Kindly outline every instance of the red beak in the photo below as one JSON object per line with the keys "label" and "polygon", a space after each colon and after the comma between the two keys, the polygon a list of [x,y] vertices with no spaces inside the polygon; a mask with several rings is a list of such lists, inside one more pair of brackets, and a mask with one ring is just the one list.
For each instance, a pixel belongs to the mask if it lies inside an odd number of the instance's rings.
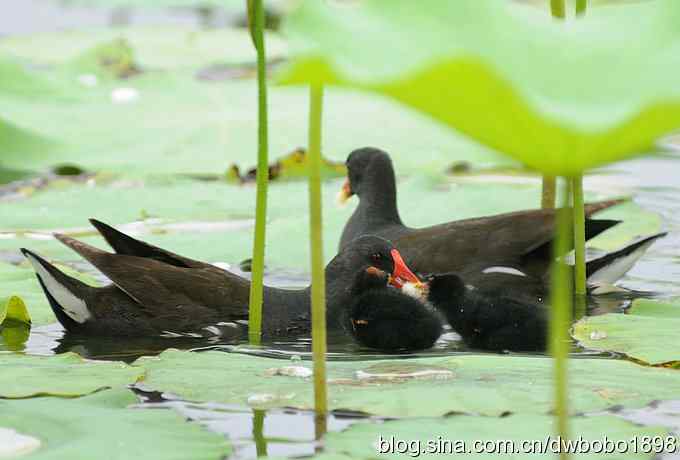
{"label": "red beak", "polygon": [[391,285],[397,288],[401,288],[406,282],[410,282],[420,284],[421,282],[417,276],[410,270],[403,260],[400,254],[396,249],[392,249],[391,253],[394,263],[394,269],[390,281]]}

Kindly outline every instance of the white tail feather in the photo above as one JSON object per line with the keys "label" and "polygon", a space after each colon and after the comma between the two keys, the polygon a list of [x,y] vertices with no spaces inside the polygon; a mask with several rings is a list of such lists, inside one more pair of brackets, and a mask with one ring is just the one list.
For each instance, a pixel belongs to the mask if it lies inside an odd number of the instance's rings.
{"label": "white tail feather", "polygon": [[597,293],[610,292],[609,288],[613,287],[614,283],[624,276],[636,263],[644,254],[647,250],[656,240],[651,240],[642,245],[629,254],[613,260],[612,262],[591,274],[587,280],[587,284],[592,287],[596,288]]}
{"label": "white tail feather", "polygon": [[36,258],[29,254],[25,255],[32,265],[35,271],[42,281],[50,295],[54,298],[66,315],[67,315],[76,322],[81,324],[87,321],[92,316],[85,302],[70,291],[49,273],[41,263]]}

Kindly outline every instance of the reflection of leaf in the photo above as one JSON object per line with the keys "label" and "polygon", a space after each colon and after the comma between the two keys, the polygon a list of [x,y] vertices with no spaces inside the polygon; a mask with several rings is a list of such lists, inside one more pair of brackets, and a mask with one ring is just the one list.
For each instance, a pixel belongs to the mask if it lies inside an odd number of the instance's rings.
{"label": "reflection of leaf", "polygon": [[[453,411],[497,416],[507,411],[540,414],[547,414],[552,408],[552,360],[546,357],[528,357],[485,355],[476,355],[439,358],[415,359],[398,361],[328,362],[329,406],[333,409],[344,409],[386,416],[439,416]],[[273,406],[313,408],[313,391],[308,381],[299,377],[276,376],[270,369],[288,365],[281,360],[218,352],[193,353],[167,350],[157,358],[142,358],[133,365],[146,369],[145,387],[168,392],[189,400],[219,401],[231,404],[266,401]],[[570,362],[571,410],[575,412],[598,410],[616,404],[628,407],[644,405],[652,400],[676,397],[677,374],[672,370],[639,366],[626,361],[595,359],[577,359]],[[374,379],[364,377],[377,374],[391,377]],[[239,385],[224,385],[223,382],[239,382]]]}
{"label": "reflection of leaf", "polygon": [[0,328],[6,320],[12,320],[31,326],[31,319],[25,304],[21,298],[17,296],[13,296],[4,299],[0,298]]}
{"label": "reflection of leaf", "polygon": [[680,362],[680,344],[678,340],[678,332],[680,328],[680,304],[670,304],[646,300],[637,300],[626,314],[610,314],[599,316],[586,317],[575,324],[572,335],[585,347],[594,350],[611,351],[623,354],[650,364],[660,364],[676,362]]}
{"label": "reflection of leaf", "polygon": [[5,320],[0,326],[0,335],[2,338],[0,344],[4,344],[5,348],[10,351],[23,351],[25,347],[24,346],[30,336],[31,326],[25,323],[9,319],[11,320]]}
{"label": "reflection of leaf", "polygon": [[134,383],[144,375],[143,370],[131,367],[118,362],[102,362],[86,361],[76,354],[68,353],[49,357],[15,354],[0,354],[0,369],[11,369],[11,372],[0,372],[0,398],[25,398],[40,395],[48,395],[66,397],[73,397],[88,394],[105,388],[121,386]]}
{"label": "reflection of leaf", "polygon": [[[431,1],[426,8],[410,0],[367,0],[355,8],[338,8],[327,2],[309,0],[289,16],[287,33],[297,45],[299,58],[281,80],[288,83],[317,82],[355,87],[386,94],[532,167],[552,174],[572,175],[590,167],[648,151],[658,137],[680,127],[680,88],[675,80],[680,67],[680,4],[674,0],[666,0],[609,8],[589,15],[570,26],[549,19],[545,13],[510,2],[487,0]],[[623,45],[632,32],[635,36],[635,46]]]}
{"label": "reflection of leaf", "polygon": [[188,459],[217,460],[227,457],[231,449],[222,435],[209,432],[196,424],[188,423],[184,418],[169,410],[131,409],[137,400],[133,393],[125,389],[115,389],[72,400],[48,397],[17,401],[0,401],[0,412],[2,416],[2,426],[14,429],[23,434],[40,439],[42,446],[30,458],[57,460],[82,460],[96,458],[145,460],[149,459],[170,460]]}

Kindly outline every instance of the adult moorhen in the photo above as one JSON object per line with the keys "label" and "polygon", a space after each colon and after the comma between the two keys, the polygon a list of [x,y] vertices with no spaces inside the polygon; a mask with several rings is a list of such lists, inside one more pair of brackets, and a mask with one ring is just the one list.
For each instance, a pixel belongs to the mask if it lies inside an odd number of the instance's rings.
{"label": "adult moorhen", "polygon": [[[351,152],[347,160],[348,177],[341,192],[343,199],[357,194],[360,202],[345,226],[341,237],[340,248],[347,246],[356,237],[369,234],[378,235],[391,241],[400,251],[411,268],[422,273],[437,273],[456,272],[470,283],[495,284],[495,280],[487,274],[500,272],[515,285],[534,284],[543,294],[546,290],[549,268],[552,258],[551,242],[554,234],[555,209],[536,209],[454,221],[429,227],[416,229],[404,225],[397,210],[395,174],[389,154],[376,148],[362,148]],[[589,275],[599,272],[599,276],[589,279],[589,284],[594,288],[611,284],[627,271],[652,243],[664,234],[651,236],[648,244],[635,243],[600,259],[597,263],[589,262]],[[586,218],[586,239],[590,239],[615,225],[621,221]],[[621,203],[621,198],[587,204],[585,208],[586,216]],[[524,279],[512,280],[511,275],[516,275]]]}
{"label": "adult moorhen", "polygon": [[[249,281],[212,265],[180,256],[130,237],[98,221],[91,221],[117,252],[109,253],[64,235],[54,236],[87,260],[113,282],[106,287],[93,287],[65,274],[41,257],[25,248],[21,250],[34,267],[39,281],[59,322],[70,332],[103,336],[145,336],[180,333],[200,334],[207,331],[213,336],[214,325],[248,319]],[[340,252],[326,267],[327,309],[327,328],[338,331],[346,323],[347,310],[352,301],[352,286],[357,273],[371,266],[390,274],[390,282],[399,288],[406,282],[419,283],[418,279],[404,263],[396,249],[387,241],[379,237],[370,236],[359,238]],[[263,336],[304,334],[310,331],[310,289],[290,290],[265,287],[263,309]]]}
{"label": "adult moorhen", "polygon": [[[362,345],[370,348],[387,351],[406,350],[410,351],[426,349],[432,347],[442,333],[442,323],[439,317],[431,307],[424,302],[388,285],[389,275],[373,266],[359,273],[353,287],[353,301],[349,311],[349,327],[355,339]],[[441,286],[440,295],[445,296],[446,286]],[[450,291],[451,299],[458,294],[454,291]]]}

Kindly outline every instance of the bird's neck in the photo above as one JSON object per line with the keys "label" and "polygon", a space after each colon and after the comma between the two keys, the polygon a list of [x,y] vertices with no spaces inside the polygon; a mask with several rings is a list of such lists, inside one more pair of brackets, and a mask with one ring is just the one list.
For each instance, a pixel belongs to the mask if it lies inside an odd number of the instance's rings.
{"label": "bird's neck", "polygon": [[374,181],[367,184],[367,190],[361,193],[359,204],[353,216],[356,215],[365,222],[385,225],[389,224],[404,225],[399,214],[397,204],[397,194],[395,181],[394,180],[384,182],[378,187],[373,187]]}

